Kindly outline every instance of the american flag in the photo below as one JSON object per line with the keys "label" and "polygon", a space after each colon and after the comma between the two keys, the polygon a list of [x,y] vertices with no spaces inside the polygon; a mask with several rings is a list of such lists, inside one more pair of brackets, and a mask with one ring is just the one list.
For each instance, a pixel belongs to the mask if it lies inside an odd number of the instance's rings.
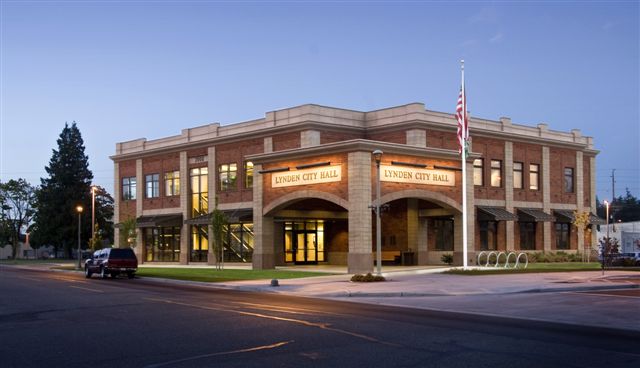
{"label": "american flag", "polygon": [[460,92],[456,108],[456,116],[458,124],[457,127],[457,135],[459,146],[459,153],[462,154],[463,150],[467,148],[467,141],[469,136],[468,127],[468,119],[466,105],[466,98],[464,89],[464,85],[460,91]]}

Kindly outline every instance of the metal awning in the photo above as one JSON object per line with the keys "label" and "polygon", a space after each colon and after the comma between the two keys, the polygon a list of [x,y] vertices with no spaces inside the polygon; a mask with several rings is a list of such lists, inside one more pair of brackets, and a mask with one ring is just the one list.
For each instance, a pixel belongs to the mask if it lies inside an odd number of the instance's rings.
{"label": "metal awning", "polygon": [[540,209],[526,208],[518,208],[518,215],[519,221],[524,222],[555,222],[555,216],[546,213]]}
{"label": "metal awning", "polygon": [[517,221],[518,217],[514,214],[501,207],[497,207],[477,206],[478,212],[477,217],[479,221]]}
{"label": "metal awning", "polygon": [[[221,210],[226,216],[228,224],[229,223],[252,222],[253,218],[253,214],[252,209],[236,209],[232,210]],[[185,224],[192,225],[206,225],[210,224],[211,220],[211,213],[204,215],[189,219],[184,221]]]}
{"label": "metal awning", "polygon": [[553,210],[553,213],[556,217],[556,222],[565,223],[573,223],[575,220],[574,210]]}
{"label": "metal awning", "polygon": [[590,213],[589,218],[589,223],[595,225],[602,225],[606,224],[606,220],[601,218],[596,215],[592,213]]}
{"label": "metal awning", "polygon": [[165,215],[139,216],[136,220],[136,225],[138,228],[161,227],[182,227],[182,214],[167,214]]}

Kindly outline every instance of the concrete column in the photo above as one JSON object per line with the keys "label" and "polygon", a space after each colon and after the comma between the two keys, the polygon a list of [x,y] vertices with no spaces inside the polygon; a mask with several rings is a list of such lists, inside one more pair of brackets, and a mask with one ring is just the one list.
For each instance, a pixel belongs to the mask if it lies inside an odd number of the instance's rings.
{"label": "concrete column", "polygon": [[269,153],[273,151],[273,146],[272,137],[266,137],[265,136],[263,145],[264,147],[264,153]]}
{"label": "concrete column", "polygon": [[417,241],[418,243],[416,248],[417,250],[417,265],[426,265],[429,263],[428,258],[428,228],[427,223],[428,219],[424,217],[418,219],[418,230]]}
{"label": "concrete column", "polygon": [[[208,169],[208,185],[209,207],[209,214],[213,211],[217,203],[217,196],[216,189],[217,181],[216,152],[215,147],[208,147],[208,154],[207,152],[208,161],[207,165]],[[209,247],[207,255],[207,264],[212,265],[216,264],[216,256],[213,247],[213,235],[212,226],[208,225],[208,235]]]}
{"label": "concrete column", "polygon": [[[186,151],[182,151],[179,156],[180,168],[181,187],[180,190],[180,208],[183,216],[183,220],[191,219],[191,213],[189,203],[190,180],[188,166],[188,159]],[[180,264],[188,264],[190,257],[190,225],[183,224],[181,225],[180,240]]]}
{"label": "concrete column", "polygon": [[[584,208],[584,183],[583,152],[579,151],[576,154],[576,173],[575,177],[576,183],[576,204],[578,212],[583,212]],[[585,250],[585,242],[584,231],[577,231],[577,247],[578,251],[584,254]]]}
{"label": "concrete column", "polygon": [[426,131],[423,129],[410,129],[406,131],[406,144],[410,146],[425,147],[427,146],[426,135]]}
{"label": "concrete column", "polygon": [[[113,193],[114,203],[113,224],[116,225],[120,222],[120,218],[119,214],[120,210],[121,193],[121,189],[119,169],[119,163],[115,161],[114,166],[114,180]],[[114,226],[114,247],[120,247],[120,230]]]}
{"label": "concrete column", "polygon": [[[591,157],[590,160],[590,211],[596,214],[596,161],[595,157]],[[595,226],[592,226],[590,244],[592,248],[598,244],[597,239],[597,234]]]}
{"label": "concrete column", "polygon": [[[550,194],[551,189],[550,182],[550,152],[549,147],[543,145],[542,152],[542,180],[543,202],[543,211],[550,214],[551,206]],[[551,240],[552,222],[543,222],[543,250],[546,252],[551,250]]]}
{"label": "concrete column", "polygon": [[320,131],[314,130],[305,130],[301,132],[301,146],[302,148],[321,145],[320,144]]}
{"label": "concrete column", "polygon": [[418,248],[419,224],[418,216],[419,212],[418,203],[418,199],[414,198],[408,198],[407,201],[407,243],[408,251],[416,252]]}
{"label": "concrete column", "polygon": [[[504,181],[505,185],[505,206],[506,210],[513,213],[514,212],[513,197],[513,143],[508,140],[505,144],[505,155],[504,159],[505,163]],[[515,221],[505,221],[506,235],[505,239],[506,243],[506,251],[513,251],[515,248],[515,240],[514,233]]]}
{"label": "concrete column", "polygon": [[[142,159],[137,159],[136,162],[136,218],[142,216],[143,212],[143,201],[145,189],[144,177],[143,172],[143,166]],[[136,244],[134,252],[136,255],[139,261],[143,263],[145,259],[145,253],[143,237],[143,232],[141,228],[136,228]]]}
{"label": "concrete column", "polygon": [[369,207],[372,203],[372,186],[376,186],[372,181],[372,156],[370,152],[352,152],[348,154],[348,183],[349,205],[348,223],[349,229],[348,241],[349,245],[348,258],[348,273],[365,273],[373,271],[372,244],[373,246],[372,231],[372,211]]}
{"label": "concrete column", "polygon": [[252,263],[254,269],[275,269],[274,240],[274,222],[272,217],[267,217],[263,216],[263,174],[258,173],[262,170],[262,165],[254,165],[253,200],[254,245],[254,249]]}

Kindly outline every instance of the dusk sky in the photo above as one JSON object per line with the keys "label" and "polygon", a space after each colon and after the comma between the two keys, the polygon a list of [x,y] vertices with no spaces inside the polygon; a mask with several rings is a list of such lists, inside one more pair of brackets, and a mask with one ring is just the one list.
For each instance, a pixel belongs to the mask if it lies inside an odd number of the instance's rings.
{"label": "dusk sky", "polygon": [[595,148],[601,151],[597,159],[597,192],[600,199],[611,199],[611,169],[616,169],[616,195],[624,194],[625,186],[637,197],[640,193],[640,10],[638,1],[495,1],[322,2],[266,1],[1,1],[0,181],[23,177],[33,184],[39,184],[65,122],[77,122],[83,136],[96,183],[113,193],[113,164],[109,157],[115,153],[115,143],[140,138],[152,139],[180,134],[181,129],[217,122],[227,124],[264,117],[265,112],[308,103],[365,111],[422,101],[430,110],[454,113],[460,82],[459,59],[465,59],[468,107],[472,116],[495,120],[507,115],[516,124],[533,125],[546,121],[552,130],[581,129],[583,135],[595,137]]}

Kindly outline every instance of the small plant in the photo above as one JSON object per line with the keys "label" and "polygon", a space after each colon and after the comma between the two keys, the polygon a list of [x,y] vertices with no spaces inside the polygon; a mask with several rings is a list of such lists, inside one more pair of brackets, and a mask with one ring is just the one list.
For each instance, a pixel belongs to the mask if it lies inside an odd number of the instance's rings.
{"label": "small plant", "polygon": [[375,275],[375,276],[370,273],[365,274],[367,275],[357,274],[355,274],[351,279],[352,282],[373,282],[386,281],[386,280],[383,276]]}
{"label": "small plant", "polygon": [[453,264],[453,255],[449,253],[445,254],[444,253],[441,257],[441,261],[449,266]]}

